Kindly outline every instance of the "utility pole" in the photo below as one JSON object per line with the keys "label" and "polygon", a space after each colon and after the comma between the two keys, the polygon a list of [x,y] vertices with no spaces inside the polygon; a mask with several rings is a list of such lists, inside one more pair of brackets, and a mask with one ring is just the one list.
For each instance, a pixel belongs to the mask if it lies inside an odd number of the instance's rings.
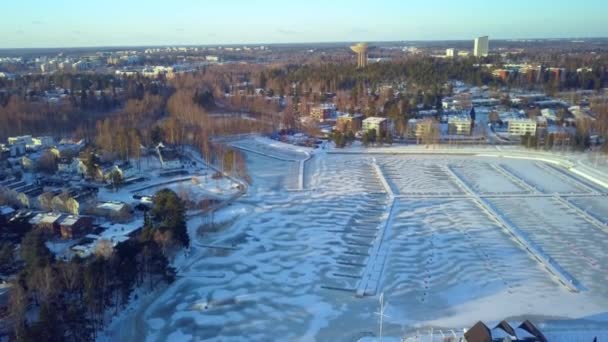
{"label": "utility pole", "polygon": [[380,319],[379,332],[379,341],[381,342],[383,338],[383,318],[385,317],[389,318],[391,317],[385,315],[384,312],[386,308],[385,306],[384,299],[384,293],[381,293],[379,299],[380,308],[379,312],[376,312],[377,316],[378,314]]}

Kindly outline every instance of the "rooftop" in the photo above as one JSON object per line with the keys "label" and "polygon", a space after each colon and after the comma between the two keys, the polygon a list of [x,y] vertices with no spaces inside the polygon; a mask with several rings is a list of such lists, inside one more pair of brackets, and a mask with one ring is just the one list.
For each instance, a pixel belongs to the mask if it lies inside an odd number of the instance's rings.
{"label": "rooftop", "polygon": [[364,123],[373,123],[378,124],[383,122],[387,120],[386,118],[380,117],[369,117],[363,120]]}
{"label": "rooftop", "polygon": [[125,208],[126,204],[121,202],[104,202],[97,205],[97,208],[100,209],[108,210],[117,212],[122,210]]}
{"label": "rooftop", "polygon": [[29,223],[33,225],[42,224],[52,224],[56,222],[61,218],[62,214],[58,213],[39,213],[30,220]]}

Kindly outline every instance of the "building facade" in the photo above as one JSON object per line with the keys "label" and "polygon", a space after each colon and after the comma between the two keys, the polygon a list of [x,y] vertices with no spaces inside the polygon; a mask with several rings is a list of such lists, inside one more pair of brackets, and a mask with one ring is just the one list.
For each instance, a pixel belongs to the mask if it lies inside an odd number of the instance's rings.
{"label": "building facade", "polygon": [[329,119],[331,119],[335,117],[336,113],[336,106],[333,104],[322,104],[311,109],[310,116],[315,120],[319,122],[323,122]]}
{"label": "building facade", "polygon": [[475,39],[474,44],[474,56],[479,57],[484,57],[488,56],[489,52],[489,37],[487,36],[482,36],[484,37],[479,37]]}
{"label": "building facade", "polygon": [[523,136],[527,134],[534,135],[536,134],[537,124],[536,120],[528,119],[510,119],[508,122],[508,134],[513,135]]}
{"label": "building facade", "polygon": [[357,114],[345,114],[337,116],[336,129],[344,133],[351,131],[356,132],[360,131],[362,128],[363,117],[362,114],[355,113]]}
{"label": "building facade", "polygon": [[371,130],[375,130],[377,135],[381,135],[381,133],[386,133],[388,129],[388,121],[386,118],[376,117],[370,117],[363,120],[362,125],[362,129],[366,132]]}
{"label": "building facade", "polygon": [[456,116],[448,118],[448,135],[471,135],[471,128],[472,126],[470,117],[464,116]]}

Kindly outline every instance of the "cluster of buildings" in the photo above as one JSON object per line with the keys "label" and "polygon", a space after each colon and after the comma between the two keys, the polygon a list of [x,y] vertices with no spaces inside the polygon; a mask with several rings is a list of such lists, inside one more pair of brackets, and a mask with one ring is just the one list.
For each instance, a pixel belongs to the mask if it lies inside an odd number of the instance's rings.
{"label": "cluster of buildings", "polygon": [[[529,83],[540,83],[546,80],[553,82],[556,81],[562,83],[566,81],[567,73],[567,68],[546,66],[539,64],[531,64],[525,63],[523,64],[505,64],[503,67],[492,70],[493,76],[503,81],[507,81],[518,77],[522,77]],[[591,68],[579,68],[577,73],[591,72]],[[488,67],[492,67],[490,64]]]}
{"label": "cluster of buildings", "polygon": [[[406,127],[398,126],[390,119],[379,117],[366,117],[360,113],[345,113],[338,111],[336,105],[330,102],[309,106],[309,115],[301,119],[315,122],[325,135],[334,130],[345,132],[352,131],[357,137],[362,132],[372,129],[410,140],[421,141],[421,138],[436,134],[438,140],[476,142],[499,141],[503,143],[518,143],[525,136],[536,137],[539,144],[543,144],[553,136],[549,145],[568,143],[576,133],[576,126],[583,120],[595,120],[595,114],[589,109],[590,97],[599,95],[595,92],[581,90],[552,97],[544,93],[508,88],[496,89],[485,86],[479,87],[471,87],[459,81],[451,81],[449,87],[453,95],[442,99],[441,108],[429,109],[420,106],[409,113],[410,118]],[[568,100],[574,98],[580,99],[575,101]],[[601,137],[595,140],[601,143]],[[592,141],[595,135],[591,134]]]}
{"label": "cluster of buildings", "polygon": [[324,103],[310,108],[310,115],[303,120],[311,120],[316,123],[318,123],[324,132],[328,133],[333,130],[337,130],[344,133],[349,132],[358,133],[373,130],[379,135],[383,134],[392,133],[392,125],[391,120],[381,117],[369,117],[365,118],[362,113],[346,113],[337,111],[336,105],[332,103]]}
{"label": "cluster of buildings", "polygon": [[[487,57],[489,54],[489,36],[483,36],[474,39],[473,56],[478,57]],[[459,51],[453,47],[446,49],[445,57],[448,58],[464,57],[469,56],[470,52],[468,51]]]}
{"label": "cluster of buildings", "polygon": [[30,135],[9,137],[6,144],[0,144],[0,160],[10,157],[19,157],[25,155],[29,151],[36,151],[40,149],[47,148],[54,146],[55,142],[54,138],[49,136],[44,136],[34,137]]}
{"label": "cluster of buildings", "polygon": [[[29,230],[36,229],[46,234],[49,241],[56,241],[58,245],[68,247],[52,252],[62,256],[80,255],[85,256],[92,252],[100,240],[110,240],[115,246],[142,227],[141,215],[135,215],[134,209],[150,205],[149,198],[137,198],[128,194],[113,195],[116,190],[112,175],[119,175],[122,185],[147,181],[151,177],[173,177],[174,173],[184,174],[184,161],[176,149],[162,144],[142,151],[153,173],[142,170],[130,162],[101,162],[97,156],[94,172],[90,172],[83,143],[64,139],[60,141],[48,136],[36,137],[28,135],[11,137],[2,146],[0,157],[0,194],[3,205],[0,206],[0,238],[16,242]],[[50,156],[57,162],[55,172],[39,168],[41,160]]]}
{"label": "cluster of buildings", "polygon": [[94,68],[103,64],[103,60],[97,56],[85,57],[77,59],[60,57],[50,58],[44,56],[42,57],[36,58],[35,62],[38,67],[40,72],[44,73],[63,72],[83,72],[93,70]]}

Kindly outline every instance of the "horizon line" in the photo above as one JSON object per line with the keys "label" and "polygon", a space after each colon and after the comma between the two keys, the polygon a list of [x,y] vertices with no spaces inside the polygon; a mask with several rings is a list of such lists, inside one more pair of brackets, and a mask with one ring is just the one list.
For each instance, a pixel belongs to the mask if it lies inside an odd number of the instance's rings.
{"label": "horizon line", "polygon": [[[55,49],[81,49],[104,48],[142,48],[165,47],[204,47],[227,46],[269,46],[292,45],[332,44],[349,44],[361,42],[374,43],[396,43],[419,42],[462,42],[473,41],[476,37],[463,39],[419,39],[397,40],[363,40],[341,41],[314,41],[298,42],[252,43],[193,43],[173,44],[169,43],[161,44],[155,44],[97,45],[65,46],[55,46],[23,47],[0,47],[0,51],[9,50],[32,50]],[[553,40],[557,41],[562,40],[577,40],[581,39],[588,40],[597,40],[608,39],[608,36],[571,37],[554,37],[550,38],[546,37],[526,38],[493,38],[489,35],[490,41],[534,41],[543,40],[548,41]]]}

